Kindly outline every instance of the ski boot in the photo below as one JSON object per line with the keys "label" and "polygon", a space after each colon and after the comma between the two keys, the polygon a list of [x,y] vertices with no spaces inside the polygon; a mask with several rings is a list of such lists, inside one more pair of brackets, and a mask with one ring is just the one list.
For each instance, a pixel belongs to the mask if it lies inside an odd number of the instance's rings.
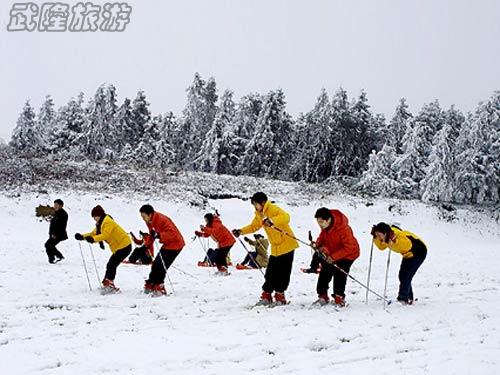
{"label": "ski boot", "polygon": [[154,290],[154,284],[150,283],[151,282],[146,281],[144,285],[144,290],[143,290],[145,294],[151,294]]}
{"label": "ski boot", "polygon": [[280,292],[275,292],[274,297],[275,301],[272,305],[272,307],[277,306],[285,305],[288,303],[285,297],[285,294]]}
{"label": "ski boot", "polygon": [[119,293],[120,291],[120,289],[115,286],[113,280],[105,279],[104,279],[102,283],[101,292],[102,295],[112,294]]}
{"label": "ski boot", "polygon": [[336,307],[345,307],[346,305],[346,303],[344,297],[339,295],[334,295],[334,303]]}
{"label": "ski boot", "polygon": [[254,306],[256,307],[259,306],[269,306],[273,303],[272,294],[267,292],[262,292],[260,299]]}
{"label": "ski boot", "polygon": [[218,266],[217,269],[218,269],[215,273],[215,275],[220,276],[228,276],[231,274],[228,271],[227,267],[223,266]]}
{"label": "ski boot", "polygon": [[329,298],[327,294],[320,294],[319,296],[318,294],[318,299],[311,305],[315,306],[324,306],[328,304],[329,304]]}
{"label": "ski boot", "polygon": [[163,283],[161,284],[154,284],[153,287],[152,294],[151,292],[152,297],[156,297],[165,296],[167,293],[164,285]]}

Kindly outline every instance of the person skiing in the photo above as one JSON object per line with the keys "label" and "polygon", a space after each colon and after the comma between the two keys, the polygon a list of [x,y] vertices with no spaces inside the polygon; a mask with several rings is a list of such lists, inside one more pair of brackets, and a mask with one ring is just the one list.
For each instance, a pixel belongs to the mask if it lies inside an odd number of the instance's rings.
{"label": "person skiing", "polygon": [[172,220],[165,215],[158,212],[149,204],[145,204],[139,210],[142,218],[148,227],[153,238],[159,238],[160,242],[162,246],[152,264],[151,270],[148,278],[145,282],[144,288],[144,292],[156,296],[166,295],[166,290],[164,284],[166,273],[169,268],[185,246],[185,243],[182,235]]}
{"label": "person skiing", "polygon": [[[289,285],[294,255],[294,250],[299,246],[289,225],[290,219],[290,215],[284,210],[268,200],[267,194],[261,192],[257,192],[251,198],[251,203],[255,209],[255,214],[254,218],[250,224],[239,229],[234,229],[233,234],[237,237],[255,232],[263,227],[269,240],[271,247],[271,254],[265,274],[265,281],[262,287],[263,291],[260,300],[256,305],[283,305],[287,303],[285,296],[285,292]],[[272,294],[274,291],[274,304]]]}
{"label": "person skiing", "polygon": [[154,240],[150,234],[139,231],[140,237],[141,238],[137,238],[131,231],[130,234],[134,243],[139,246],[134,249],[128,260],[129,263],[136,264],[140,264],[147,265],[151,264],[154,256]]}
{"label": "person skiing", "polygon": [[402,255],[402,260],[399,271],[399,279],[400,283],[397,300],[401,303],[407,305],[413,304],[414,300],[414,296],[412,286],[412,281],[414,276],[424,261],[427,255],[427,248],[424,242],[416,235],[411,232],[402,229],[394,225],[390,225],[384,222],[380,222],[372,227],[371,233],[374,243],[380,251],[387,248]]}
{"label": "person skiing", "polygon": [[347,276],[354,261],[359,257],[360,253],[359,245],[348,222],[347,217],[339,210],[322,207],[317,210],[315,214],[315,218],[321,230],[318,238],[312,244],[319,256],[322,266],[318,276],[317,289],[318,298],[315,303],[325,305],[329,303],[329,298],[328,294],[329,284],[333,277],[334,302],[337,307],[345,307],[345,291]]}
{"label": "person skiing", "polygon": [[85,240],[91,244],[98,242],[101,249],[104,249],[103,241],[108,244],[112,254],[106,266],[106,271],[105,276],[102,282],[102,294],[118,293],[120,289],[115,286],[114,281],[118,267],[130,254],[132,250],[131,241],[126,231],[118,224],[114,220],[111,216],[105,213],[104,208],[98,205],[91,210],[91,215],[96,223],[96,228],[90,232],[85,234],[75,233],[75,239],[80,241]]}
{"label": "person skiing", "polygon": [[55,213],[50,222],[49,229],[49,239],[45,242],[45,247],[48,258],[49,263],[53,264],[58,262],[64,259],[64,257],[60,251],[55,246],[62,241],[66,240],[68,238],[66,229],[67,229],[68,216],[67,212],[63,209],[64,204],[61,199],[56,199],[53,206]]}
{"label": "person skiing", "polygon": [[227,260],[230,250],[236,241],[230,231],[223,224],[219,216],[208,212],[204,217],[206,226],[200,225],[200,231],[195,231],[195,235],[199,237],[211,237],[217,244],[215,260],[215,264],[218,270],[216,274],[223,276],[229,276]]}
{"label": "person skiing", "polygon": [[236,265],[236,268],[241,270],[245,269],[249,269],[266,268],[268,263],[268,257],[267,250],[269,246],[269,241],[260,234],[254,234],[255,241],[252,241],[249,237],[244,237],[245,242],[249,243],[255,250],[247,254],[242,262],[242,263]]}

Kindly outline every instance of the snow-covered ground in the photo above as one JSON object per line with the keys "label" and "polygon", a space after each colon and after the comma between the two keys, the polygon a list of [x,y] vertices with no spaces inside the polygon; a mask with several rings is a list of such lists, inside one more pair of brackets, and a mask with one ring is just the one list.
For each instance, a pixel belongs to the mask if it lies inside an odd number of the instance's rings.
{"label": "snow-covered ground", "polygon": [[[498,374],[500,370],[500,304],[498,291],[500,283],[500,233],[497,223],[479,214],[458,212],[459,219],[452,223],[439,220],[438,209],[413,202],[397,203],[397,210],[388,211],[389,201],[377,201],[371,206],[352,198],[329,198],[325,201],[289,206],[285,197],[272,197],[292,214],[292,226],[299,237],[306,238],[308,229],[318,232],[313,216],[315,209],[322,205],[339,208],[347,214],[362,248],[361,256],[352,269],[352,276],[366,283],[370,246],[369,230],[372,224],[382,220],[397,222],[421,236],[430,248],[428,258],[414,280],[415,295],[420,300],[411,308],[393,304],[386,311],[373,295],[366,306],[364,289],[348,280],[348,308],[338,312],[331,307],[309,309],[315,298],[316,276],[303,274],[298,269],[309,264],[311,252],[303,246],[297,251],[288,295],[291,305],[271,309],[247,309],[259,298],[263,276],[257,271],[235,271],[227,278],[214,277],[212,271],[194,266],[204,255],[197,241],[188,245],[174,264],[192,276],[173,268],[169,273],[176,293],[163,298],[150,298],[140,292],[149,270],[147,266],[121,265],[115,283],[123,290],[120,295],[100,296],[96,290],[89,291],[77,242],[72,237],[75,232],[92,229],[90,208],[99,203],[127,230],[136,232],[145,227],[138,213],[139,206],[147,202],[138,197],[130,198],[71,193],[38,196],[0,197],[1,266],[0,271],[0,374],[221,374],[225,373],[302,374],[339,371],[343,374]],[[47,237],[48,223],[34,217],[34,207],[41,203],[50,203],[57,197],[64,198],[70,218],[68,232],[72,238],[58,246],[67,259],[56,265],[48,264],[43,245]],[[156,200],[149,202],[158,210],[172,217],[188,240],[201,222],[204,211],[182,204]],[[245,224],[254,216],[249,201],[232,200],[210,201],[220,211],[223,220],[231,229]],[[374,252],[371,287],[381,293],[383,289],[387,252]],[[400,257],[392,254],[388,290],[391,298],[395,297]],[[93,246],[101,278],[110,252]],[[88,245],[83,242],[83,248],[94,289],[97,283]],[[237,243],[232,252],[233,262],[241,261],[245,253]]]}

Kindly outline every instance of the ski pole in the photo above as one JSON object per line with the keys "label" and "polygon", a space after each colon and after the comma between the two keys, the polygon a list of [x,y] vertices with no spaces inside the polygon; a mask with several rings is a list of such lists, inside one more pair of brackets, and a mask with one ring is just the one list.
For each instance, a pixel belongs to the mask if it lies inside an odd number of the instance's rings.
{"label": "ski pole", "polygon": [[175,296],[175,291],[173,285],[173,284],[169,276],[167,267],[162,256],[161,250],[161,246],[158,252],[158,256],[159,256],[165,271],[166,276],[169,282],[170,286],[172,290],[172,292]]}
{"label": "ski pole", "polygon": [[246,246],[240,238],[238,236],[238,240],[245,250],[253,262],[257,265],[259,270],[264,277],[265,279],[265,275],[260,266],[256,261],[252,255],[249,251]]}
{"label": "ski pole", "polygon": [[199,278],[179,268],[173,265],[171,267],[184,274],[191,277],[192,278],[197,279],[195,280],[199,280]]}
{"label": "ski pole", "polygon": [[[386,296],[387,287],[388,279],[388,275],[390,264],[390,262],[391,250],[389,249],[387,260],[386,269],[385,279],[384,292],[384,297]],[[384,298],[384,308],[385,310],[386,305],[386,301]]]}
{"label": "ski pole", "polygon": [[[366,285],[359,281],[347,272],[340,267],[334,263],[331,263],[334,267],[343,273],[348,277],[378,297],[382,299],[389,305],[392,302],[378,293],[367,287]],[[309,244],[304,241],[303,241],[273,225],[270,227],[285,235],[296,240],[297,241],[305,245],[310,247],[321,256],[322,254],[321,252],[310,244]]]}
{"label": "ski pole", "polygon": [[88,243],[88,244],[91,254],[94,266],[97,278],[98,284],[99,285],[101,284],[101,280],[99,275],[96,263],[93,251],[93,249],[90,243]]}
{"label": "ski pole", "polygon": [[87,268],[83,253],[80,241],[79,244],[80,253],[82,258],[82,261],[86,275],[87,278],[90,291],[92,291],[92,289],[91,285]]}
{"label": "ski pole", "polygon": [[[371,271],[372,264],[373,250],[374,242],[372,237],[370,252],[369,263],[367,281],[367,288],[369,288],[370,283]],[[368,299],[369,295],[368,290],[369,289],[366,290],[365,303],[368,304]],[[384,291],[384,295],[385,297],[385,293]]]}

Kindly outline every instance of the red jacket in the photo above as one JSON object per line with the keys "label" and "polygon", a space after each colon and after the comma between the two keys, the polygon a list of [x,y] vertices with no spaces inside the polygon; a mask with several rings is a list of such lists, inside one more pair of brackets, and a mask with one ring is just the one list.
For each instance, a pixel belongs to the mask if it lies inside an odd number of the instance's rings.
{"label": "red jacket", "polygon": [[343,213],[338,210],[330,210],[333,217],[333,225],[327,228],[322,230],[316,242],[317,246],[327,253],[335,261],[343,259],[354,260],[358,258],[360,254],[359,244],[354,236],[351,228],[348,224],[348,219]]}
{"label": "red jacket", "polygon": [[218,217],[214,217],[211,225],[202,227],[202,234],[205,238],[211,236],[215,242],[217,242],[219,248],[229,247],[233,245],[236,241],[234,237],[230,231],[223,225],[221,219]]}
{"label": "red jacket", "polygon": [[162,243],[162,248],[166,250],[181,250],[185,245],[185,243],[181,233],[171,219],[165,215],[155,211],[153,214],[151,222],[147,224],[150,231],[153,230],[160,236],[160,243]]}

